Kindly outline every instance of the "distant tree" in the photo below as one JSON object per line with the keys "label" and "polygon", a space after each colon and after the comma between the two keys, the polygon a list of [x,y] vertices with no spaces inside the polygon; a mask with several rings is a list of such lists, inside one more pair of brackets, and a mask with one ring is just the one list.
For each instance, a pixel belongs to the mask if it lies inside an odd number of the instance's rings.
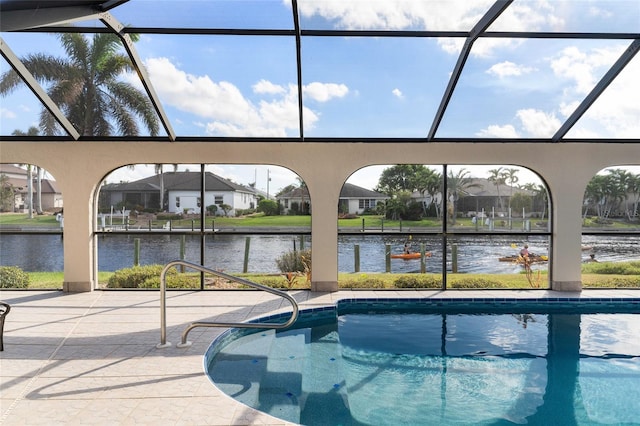
{"label": "distant tree", "polygon": [[627,187],[627,192],[630,197],[630,202],[628,208],[625,210],[628,212],[628,216],[629,220],[638,219],[640,214],[639,210],[640,206],[640,174],[635,174],[628,180]]}
{"label": "distant tree", "polygon": [[13,186],[10,184],[9,179],[6,175],[0,173],[0,211],[13,212],[15,205],[15,192]]}
{"label": "distant tree", "polygon": [[298,187],[300,190],[301,198],[300,213],[303,214],[309,214],[310,212],[310,203],[305,201],[305,194],[309,193],[308,192],[308,189],[306,183],[302,178],[298,176],[296,178],[298,182]]}
{"label": "distant tree", "polygon": [[547,213],[548,200],[547,191],[545,186],[541,184],[537,184],[530,182],[519,187],[534,193],[531,207],[534,211],[541,212],[541,217],[543,220]]}
{"label": "distant tree", "polygon": [[232,206],[222,203],[219,207],[223,212],[224,216],[227,216],[229,212],[233,209]]}
{"label": "distant tree", "polygon": [[290,184],[281,189],[276,195],[277,196],[279,196],[291,192],[297,188],[295,185],[291,184]]}
{"label": "distant tree", "polygon": [[277,202],[273,200],[263,199],[258,204],[257,211],[265,214],[265,216],[271,216],[278,215],[279,211],[279,206]]}
{"label": "distant tree", "polygon": [[515,209],[517,212],[521,212],[523,208],[526,211],[531,211],[533,204],[532,197],[522,193],[515,193],[511,198],[511,207]]}
{"label": "distant tree", "polygon": [[585,208],[584,215],[587,215],[589,209],[593,209],[596,215],[602,219],[608,219],[616,206],[624,196],[624,190],[620,188],[613,174],[608,175],[597,175],[593,177],[587,185],[585,192]]}
{"label": "distant tree", "polygon": [[[29,212],[27,217],[33,218],[34,203],[37,214],[39,215],[43,214],[42,203],[42,169],[38,166],[36,166],[36,202],[33,201],[33,173],[31,164],[24,164],[27,168],[27,184]],[[40,132],[38,128],[34,126],[30,126],[26,133],[20,130],[14,130],[11,135],[18,136],[38,136]]]}
{"label": "distant tree", "polygon": [[[422,211],[419,215],[415,210],[415,206],[409,206],[413,200],[411,195],[416,191],[421,193],[424,198],[435,199],[437,194],[441,191],[441,183],[440,174],[429,168],[420,164],[400,164],[384,169],[379,179],[378,184],[375,189],[392,197],[385,204],[385,217],[399,219],[418,219],[425,214],[428,206],[426,202],[420,205]],[[437,216],[439,212],[439,205],[434,204]]]}
{"label": "distant tree", "polygon": [[[164,164],[155,164],[154,166],[155,174],[160,174],[160,194],[159,207],[160,211],[164,211],[164,192],[165,194],[164,185]],[[178,164],[173,164],[173,168],[174,174],[178,168]]]}
{"label": "distant tree", "polygon": [[479,187],[479,183],[474,183],[472,178],[469,176],[470,172],[466,168],[461,168],[455,175],[452,170],[450,170],[447,178],[447,211],[452,224],[456,224],[457,208],[457,202],[461,195],[468,194],[468,189]]}
{"label": "distant tree", "polygon": [[497,193],[497,197],[500,211],[504,211],[504,204],[500,194],[500,186],[505,184],[506,180],[506,177],[502,167],[498,167],[497,169],[493,169],[489,170],[490,175],[487,180],[491,182],[496,186]]}
{"label": "distant tree", "polygon": [[520,170],[516,168],[510,168],[506,170],[504,174],[505,182],[509,184],[510,191],[509,198],[509,211],[511,208],[511,199],[513,195],[513,190],[514,184],[516,184],[519,180],[517,174]]}
{"label": "distant tree", "polygon": [[216,213],[218,209],[218,206],[214,204],[206,206],[206,209],[209,215],[215,216]]}
{"label": "distant tree", "polygon": [[[433,205],[436,213],[436,217],[441,218],[441,204],[437,202],[438,194],[441,194],[442,190],[442,175],[436,171],[425,166],[423,169],[418,170],[415,179],[416,190],[420,192],[425,199],[428,197],[431,201],[431,205]],[[428,214],[426,209],[430,206],[425,202],[422,203],[424,215]]]}
{"label": "distant tree", "polygon": [[394,197],[386,201],[386,209],[385,207],[386,216],[385,217],[392,220],[396,220],[405,219],[407,216],[410,200],[411,202],[411,193],[407,191],[399,191],[395,193]]}
{"label": "distant tree", "polygon": [[411,164],[400,164],[384,169],[382,172],[377,185],[376,190],[391,196],[400,191],[405,191],[412,192],[419,189],[420,184],[419,179],[422,175],[420,174],[426,170],[425,165]]}

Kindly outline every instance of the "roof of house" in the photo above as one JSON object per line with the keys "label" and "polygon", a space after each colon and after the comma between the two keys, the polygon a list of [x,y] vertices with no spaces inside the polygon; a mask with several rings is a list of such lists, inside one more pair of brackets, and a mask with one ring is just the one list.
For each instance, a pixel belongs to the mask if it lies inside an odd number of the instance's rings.
{"label": "roof of house", "polygon": [[[201,177],[200,172],[163,172],[164,187],[166,191],[196,191],[200,190],[201,182]],[[135,191],[140,192],[160,190],[160,176],[159,174],[131,182],[104,185],[102,191]],[[235,183],[209,172],[205,172],[205,185],[206,191],[241,192],[254,193],[253,189]]]}
{"label": "roof of house", "polygon": [[[388,199],[389,197],[382,193],[375,191],[366,189],[350,183],[345,183],[342,188],[340,194],[340,198],[345,199],[351,198],[360,199]],[[307,188],[297,187],[290,191],[279,195],[276,197],[277,199],[294,198],[309,198],[309,192]]]}
{"label": "roof of house", "polygon": [[26,177],[27,171],[26,169],[10,164],[0,164],[0,174],[10,175],[13,174],[18,175],[22,175]]}
{"label": "roof of house", "polygon": [[276,196],[276,199],[282,199],[303,198],[303,197],[308,199],[310,197],[309,193],[308,188],[304,187],[299,187],[295,188],[290,191],[280,194]]}
{"label": "roof of house", "polygon": [[385,194],[372,190],[366,189],[356,185],[349,183],[345,183],[342,188],[340,194],[340,198],[351,198],[364,199],[362,198],[373,199],[377,198],[380,199],[386,199],[391,198]]}
{"label": "roof of house", "polygon": [[[9,177],[7,180],[8,184],[12,186],[17,192],[22,193],[27,193],[27,178],[21,178]],[[41,179],[41,194],[59,194],[60,192],[57,185],[55,181],[50,180],[46,179]],[[37,189],[34,180],[34,184],[32,188],[32,192],[36,193]]]}
{"label": "roof of house", "polygon": [[471,186],[464,191],[472,196],[496,197],[499,195],[502,197],[508,196],[517,193],[524,193],[531,196],[534,192],[514,186],[512,187],[506,184],[499,185],[499,190],[495,184],[487,179],[481,178],[471,178]]}

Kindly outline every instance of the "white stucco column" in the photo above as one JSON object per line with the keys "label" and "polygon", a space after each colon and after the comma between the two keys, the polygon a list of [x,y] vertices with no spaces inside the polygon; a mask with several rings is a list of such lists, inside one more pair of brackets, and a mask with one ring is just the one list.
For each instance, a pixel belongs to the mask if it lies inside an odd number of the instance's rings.
{"label": "white stucco column", "polygon": [[554,226],[553,230],[551,260],[552,264],[551,273],[551,289],[561,291],[581,291],[582,287],[581,278],[581,242],[582,222],[575,219],[580,217],[584,191],[584,183],[575,181],[553,188],[552,192],[554,201],[553,216]]}
{"label": "white stucco column", "polygon": [[[313,203],[312,208],[312,272],[311,291],[338,291],[338,262],[337,207],[340,193],[335,191],[335,185],[324,185],[318,180],[314,180],[311,184],[307,183]],[[322,200],[321,203],[315,200]]]}
{"label": "white stucco column", "polygon": [[96,276],[94,270],[96,252],[92,235],[92,228],[93,206],[91,206],[92,195],[95,187],[92,180],[83,180],[77,173],[65,174],[59,182],[64,196],[64,213],[65,225],[63,237],[64,259],[64,273],[63,290],[67,292],[81,292],[92,291],[96,285]]}

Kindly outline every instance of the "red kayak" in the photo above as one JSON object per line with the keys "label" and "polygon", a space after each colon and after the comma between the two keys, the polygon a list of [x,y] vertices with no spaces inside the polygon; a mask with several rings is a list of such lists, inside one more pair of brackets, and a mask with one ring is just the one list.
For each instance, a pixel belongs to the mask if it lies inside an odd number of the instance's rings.
{"label": "red kayak", "polygon": [[[422,256],[420,252],[415,252],[413,253],[392,254],[389,256],[392,258],[397,258],[407,260],[414,259],[418,259]],[[425,252],[425,257],[431,257],[431,252]]]}

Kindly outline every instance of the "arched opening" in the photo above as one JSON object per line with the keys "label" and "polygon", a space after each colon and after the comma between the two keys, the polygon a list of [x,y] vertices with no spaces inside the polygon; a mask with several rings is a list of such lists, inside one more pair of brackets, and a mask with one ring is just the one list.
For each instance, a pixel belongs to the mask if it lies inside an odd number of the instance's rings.
{"label": "arched opening", "polygon": [[548,288],[551,236],[550,205],[547,187],[539,175],[521,166],[507,165],[444,165],[398,164],[365,167],[350,175],[342,189],[339,204],[339,270],[343,287],[430,288]]}
{"label": "arched opening", "polygon": [[[306,267],[303,261],[311,243],[311,200],[305,183],[300,176],[286,168],[273,165],[201,164],[137,164],[120,168],[107,175],[99,188],[97,217],[95,223],[99,288],[121,288],[127,286],[138,288],[155,288],[159,286],[158,270],[172,260],[183,260],[280,288],[310,288],[310,257]],[[168,285],[176,288],[221,289],[238,287],[233,284],[206,274],[191,273],[168,279]],[[142,279],[132,280],[132,275],[143,274]]]}

